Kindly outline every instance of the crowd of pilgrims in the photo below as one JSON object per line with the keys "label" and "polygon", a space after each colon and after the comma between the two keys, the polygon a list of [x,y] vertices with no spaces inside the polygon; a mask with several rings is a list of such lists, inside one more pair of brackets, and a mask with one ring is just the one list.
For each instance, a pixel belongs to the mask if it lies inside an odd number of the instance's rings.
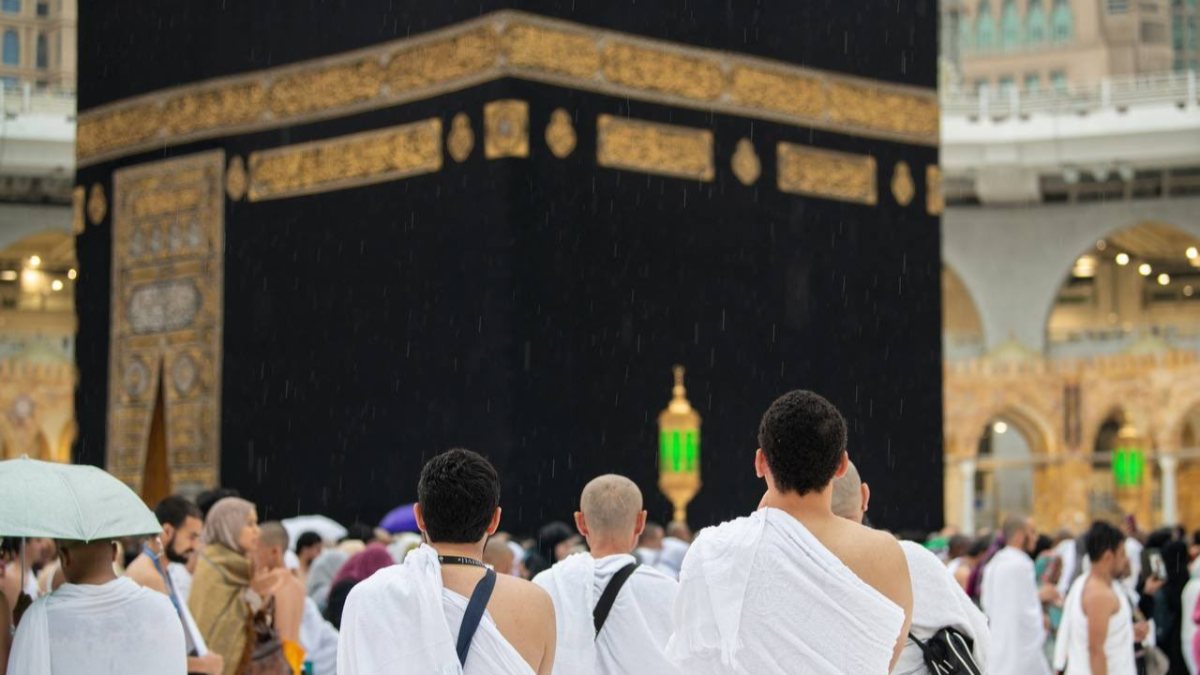
{"label": "crowd of pilgrims", "polygon": [[551,522],[527,539],[500,532],[502,503],[497,472],[485,458],[469,450],[453,449],[431,459],[421,471],[415,515],[421,532],[397,534],[356,524],[340,542],[307,531],[292,540],[280,522],[259,522],[254,504],[230,490],[216,489],[191,500],[173,495],[156,506],[162,534],[147,540],[84,542],[29,540],[24,547],[29,566],[22,576],[18,541],[4,540],[0,554],[0,672],[16,675],[95,673],[146,675],[373,674],[380,673],[537,675],[865,673],[1158,673],[1195,675],[1200,641],[1200,534],[1172,527],[1143,535],[1130,518],[1119,527],[1098,521],[1084,533],[1039,534],[1030,519],[1011,515],[997,531],[970,537],[950,531],[896,536],[869,527],[870,489],[847,456],[845,420],[829,402],[812,392],[794,391],[776,400],[763,416],[752,470],[766,483],[763,499],[747,516],[692,534],[682,522],[663,527],[647,521],[639,487],[621,475],[601,475],[584,484],[573,523]]}

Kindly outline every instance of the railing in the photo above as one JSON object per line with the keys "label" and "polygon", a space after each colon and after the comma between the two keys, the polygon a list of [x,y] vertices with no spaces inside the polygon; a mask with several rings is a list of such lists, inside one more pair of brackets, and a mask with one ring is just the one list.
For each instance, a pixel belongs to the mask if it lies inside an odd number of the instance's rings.
{"label": "railing", "polygon": [[1016,115],[1084,113],[1108,109],[1122,110],[1132,107],[1148,105],[1176,105],[1184,107],[1194,106],[1200,103],[1196,71],[1107,78],[1092,86],[1069,86],[1065,89],[1056,89],[1022,92],[1016,86],[999,91],[987,86],[975,92],[953,87],[943,88],[940,98],[943,115],[974,116],[982,118],[1004,118]]}
{"label": "railing", "polygon": [[0,88],[0,108],[10,117],[23,114],[37,114],[75,116],[77,108],[76,94],[73,90],[44,88],[36,89],[26,82],[23,86],[16,88]]}

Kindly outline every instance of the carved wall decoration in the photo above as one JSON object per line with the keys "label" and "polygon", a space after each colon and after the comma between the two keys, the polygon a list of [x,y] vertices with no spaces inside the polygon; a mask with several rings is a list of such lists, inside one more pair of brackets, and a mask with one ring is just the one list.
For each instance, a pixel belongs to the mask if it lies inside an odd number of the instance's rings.
{"label": "carved wall decoration", "polygon": [[492,159],[507,157],[527,157],[529,153],[528,112],[528,103],[520,100],[501,100],[487,103],[484,107],[484,140],[485,157]]}
{"label": "carved wall decoration", "polygon": [[88,198],[87,209],[87,214],[89,222],[93,225],[99,225],[107,215],[108,209],[107,201],[103,187],[98,183],[94,183],[91,187]]}
{"label": "carved wall decoration", "polygon": [[906,161],[900,161],[895,164],[891,181],[891,190],[894,198],[899,206],[907,206],[912,200],[915,194],[915,187],[911,171]]}
{"label": "carved wall decoration", "polygon": [[224,151],[218,150],[121,169],[113,174],[113,242],[110,364],[108,414],[108,471],[140,491],[157,383],[164,378],[168,465],[175,488],[198,489],[216,484],[219,473],[221,344],[223,307],[224,195],[226,187]]}
{"label": "carved wall decoration", "polygon": [[453,117],[451,124],[451,128],[446,141],[448,152],[455,161],[460,163],[466,160],[474,146],[475,139],[474,132],[471,127],[470,120],[466,114],[460,112]]}
{"label": "carved wall decoration", "polygon": [[86,192],[84,186],[75,186],[72,191],[72,229],[75,234],[81,234],[85,228],[85,214]]}
{"label": "carved wall decoration", "polygon": [[777,147],[777,180],[779,189],[785,192],[871,205],[877,204],[876,163],[874,157],[813,148],[780,142]]}
{"label": "carved wall decoration", "polygon": [[731,158],[731,169],[740,182],[746,185],[750,185],[757,181],[761,173],[761,163],[752,143],[749,139],[744,138],[739,140],[735,151]]}
{"label": "carved wall decoration", "polygon": [[250,154],[248,200],[257,201],[316,193],[376,183],[440,170],[443,161],[441,120],[436,117],[412,123]]}
{"label": "carved wall decoration", "polygon": [[939,122],[936,91],[872,81],[755,57],[652,40],[512,10],[503,10],[437,31],[348,53],[157,92],[84,111],[78,121],[77,154],[79,167],[165,145],[301,123],[395,105],[506,77],[518,77],[583,90],[835,131],[846,134],[937,146]]}
{"label": "carved wall decoration", "polygon": [[936,165],[927,165],[926,170],[926,209],[929,214],[934,215],[941,215],[944,209],[944,195],[942,187],[942,183],[940,167]]}
{"label": "carved wall decoration", "polygon": [[577,138],[570,113],[561,107],[553,111],[550,121],[545,130],[545,140],[552,153],[559,158],[565,158],[573,152],[577,142]]}
{"label": "carved wall decoration", "polygon": [[228,197],[234,201],[240,201],[246,194],[248,179],[244,160],[239,156],[235,156],[229,161],[226,173],[225,186]]}
{"label": "carved wall decoration", "polygon": [[710,130],[663,124],[604,115],[597,117],[597,161],[601,166],[706,181],[711,181],[715,175],[713,155],[713,136]]}

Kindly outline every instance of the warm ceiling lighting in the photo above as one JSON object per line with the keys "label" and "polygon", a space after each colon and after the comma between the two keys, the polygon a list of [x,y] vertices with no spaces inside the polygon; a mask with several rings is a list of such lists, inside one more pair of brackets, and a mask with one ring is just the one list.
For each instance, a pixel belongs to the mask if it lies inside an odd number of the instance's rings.
{"label": "warm ceiling lighting", "polygon": [[1160,273],[1157,278],[1158,285],[1165,286],[1169,284],[1171,280],[1169,274],[1165,273]]}
{"label": "warm ceiling lighting", "polygon": [[1106,250],[1107,246],[1107,242],[1104,240],[1099,240],[1096,244],[1096,248],[1098,251],[1102,251]]}
{"label": "warm ceiling lighting", "polygon": [[1186,297],[1192,297],[1194,293],[1194,288],[1190,285],[1185,285],[1183,289],[1183,295]]}
{"label": "warm ceiling lighting", "polygon": [[41,265],[42,261],[41,257],[37,255],[34,255],[29,258],[29,267],[37,269]]}
{"label": "warm ceiling lighting", "polygon": [[5,281],[16,281],[18,278],[18,272],[15,270],[2,270],[0,273],[0,280]]}
{"label": "warm ceiling lighting", "polygon": [[78,271],[74,268],[68,269],[67,275],[68,279],[73,280],[77,279]]}
{"label": "warm ceiling lighting", "polygon": [[1126,253],[1122,252],[1117,254],[1115,258],[1117,264],[1121,266],[1127,265],[1130,261],[1130,256]]}
{"label": "warm ceiling lighting", "polygon": [[1096,264],[1096,257],[1089,255],[1085,255],[1079,257],[1076,261],[1072,271],[1072,275],[1077,278],[1091,278],[1095,276]]}
{"label": "warm ceiling lighting", "polygon": [[1138,266],[1138,271],[1140,275],[1145,276],[1149,276],[1152,272],[1152,268],[1150,264],[1146,263],[1142,263],[1142,264]]}
{"label": "warm ceiling lighting", "polygon": [[993,425],[992,430],[997,434],[1002,434],[1006,433],[1008,429],[1008,425],[1003,421],[996,421]]}
{"label": "warm ceiling lighting", "polygon": [[1194,260],[1200,257],[1200,250],[1198,250],[1196,246],[1191,246],[1186,249],[1186,257],[1190,260]]}
{"label": "warm ceiling lighting", "polygon": [[61,291],[64,286],[62,280],[58,279],[54,279],[51,284],[51,289],[56,292]]}

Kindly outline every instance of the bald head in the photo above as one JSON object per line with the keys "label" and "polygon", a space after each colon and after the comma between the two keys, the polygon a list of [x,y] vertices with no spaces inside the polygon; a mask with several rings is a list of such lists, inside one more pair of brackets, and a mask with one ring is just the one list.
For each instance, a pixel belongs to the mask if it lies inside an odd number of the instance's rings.
{"label": "bald head", "polygon": [[615,552],[627,553],[633,549],[645,525],[642,495],[637,485],[626,477],[614,474],[607,474],[595,478],[586,485],[580,498],[581,510],[576,515],[576,525],[585,536],[594,554],[599,549],[607,554],[610,548]]}
{"label": "bald head", "polygon": [[483,554],[483,563],[492,566],[499,574],[511,574],[514,566],[514,553],[509,546],[507,537],[491,537],[485,546]]}
{"label": "bald head", "polygon": [[869,490],[863,483],[856,467],[852,462],[848,462],[848,467],[844,476],[833,479],[832,511],[836,515],[862,524],[869,498]]}
{"label": "bald head", "polygon": [[289,536],[287,531],[281,523],[277,521],[271,521],[260,524],[260,546],[277,546],[285,550],[289,549]]}
{"label": "bald head", "polygon": [[116,578],[113,568],[116,552],[113,540],[106,539],[92,542],[70,541],[59,541],[58,546],[62,562],[61,569],[66,581],[73,584],[101,584]]}

